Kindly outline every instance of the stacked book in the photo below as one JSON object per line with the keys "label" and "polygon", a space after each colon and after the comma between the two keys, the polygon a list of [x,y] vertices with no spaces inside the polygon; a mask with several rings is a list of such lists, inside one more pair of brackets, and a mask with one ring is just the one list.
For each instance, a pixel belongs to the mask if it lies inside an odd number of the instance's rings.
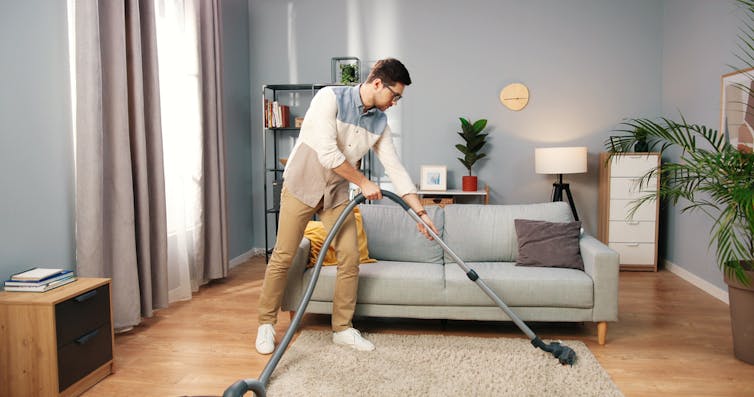
{"label": "stacked book", "polygon": [[277,101],[272,101],[265,99],[264,103],[265,109],[264,120],[265,128],[290,128],[290,107],[286,105],[282,105]]}
{"label": "stacked book", "polygon": [[14,275],[9,279],[4,282],[4,287],[5,291],[38,292],[44,292],[72,282],[76,280],[73,270],[42,268],[34,268]]}

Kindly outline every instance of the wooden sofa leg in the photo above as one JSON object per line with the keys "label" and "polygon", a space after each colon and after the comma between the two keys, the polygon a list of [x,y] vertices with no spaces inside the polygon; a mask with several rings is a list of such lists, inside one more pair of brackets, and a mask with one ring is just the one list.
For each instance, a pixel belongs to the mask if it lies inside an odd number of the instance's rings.
{"label": "wooden sofa leg", "polygon": [[296,313],[296,312],[292,310],[288,312],[289,314],[289,320],[292,321],[293,321],[294,318]]}
{"label": "wooden sofa leg", "polygon": [[605,321],[601,321],[603,322],[598,322],[597,327],[598,337],[598,341],[599,345],[605,345],[606,341],[607,327],[607,322]]}

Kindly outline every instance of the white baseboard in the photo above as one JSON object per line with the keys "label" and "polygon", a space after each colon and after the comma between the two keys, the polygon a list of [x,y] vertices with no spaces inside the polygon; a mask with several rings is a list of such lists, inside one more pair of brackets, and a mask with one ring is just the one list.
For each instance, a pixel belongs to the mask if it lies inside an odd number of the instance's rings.
{"label": "white baseboard", "polygon": [[666,269],[675,274],[700,289],[727,304],[729,304],[729,299],[728,292],[709,282],[687,271],[687,270],[668,260],[664,260],[664,264]]}
{"label": "white baseboard", "polygon": [[264,248],[253,248],[248,251],[230,260],[229,265],[230,268],[233,268],[247,261],[253,257],[257,256],[264,255]]}

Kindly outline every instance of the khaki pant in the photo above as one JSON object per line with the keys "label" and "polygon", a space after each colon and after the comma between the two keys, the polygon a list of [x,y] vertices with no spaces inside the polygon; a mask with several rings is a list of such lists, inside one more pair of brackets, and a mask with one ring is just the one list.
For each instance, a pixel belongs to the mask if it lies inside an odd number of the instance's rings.
{"label": "khaki pant", "polygon": [[[259,302],[258,319],[259,324],[275,324],[286,284],[288,270],[303,236],[307,224],[315,213],[319,212],[326,230],[330,230],[348,203],[344,203],[332,209],[322,209],[322,201],[314,208],[307,206],[294,197],[284,188],[281,193],[281,202],[279,224],[276,244],[266,269],[262,292]],[[338,234],[331,244],[335,249],[338,263],[332,310],[332,329],[337,332],[352,327],[352,319],[355,308],[358,285],[359,263],[359,256],[355,218],[352,212],[344,221]]]}

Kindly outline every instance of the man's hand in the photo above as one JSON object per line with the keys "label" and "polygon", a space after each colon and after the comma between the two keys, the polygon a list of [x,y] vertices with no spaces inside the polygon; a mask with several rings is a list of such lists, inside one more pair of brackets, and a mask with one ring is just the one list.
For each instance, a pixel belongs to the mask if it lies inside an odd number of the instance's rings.
{"label": "man's hand", "polygon": [[382,199],[382,194],[380,189],[378,185],[371,181],[365,179],[363,183],[359,185],[361,192],[366,199],[371,200],[378,200]]}
{"label": "man's hand", "polygon": [[357,185],[360,189],[364,197],[369,200],[377,200],[382,199],[382,194],[380,188],[375,183],[371,181],[362,173],[348,162],[346,160],[340,165],[332,170],[348,181]]}
{"label": "man's hand", "polygon": [[[428,215],[424,213],[421,218],[432,230],[435,234],[439,236],[439,232]],[[420,223],[417,223],[417,227],[420,233],[424,235],[428,240],[435,240],[429,233],[424,225]]]}

